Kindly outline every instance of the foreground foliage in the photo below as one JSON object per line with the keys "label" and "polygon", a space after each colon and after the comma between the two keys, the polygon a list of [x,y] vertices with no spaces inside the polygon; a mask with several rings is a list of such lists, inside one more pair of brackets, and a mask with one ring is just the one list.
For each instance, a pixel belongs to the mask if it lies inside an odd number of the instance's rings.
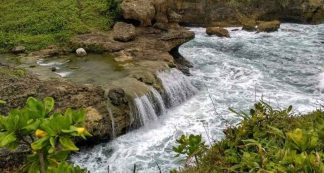
{"label": "foreground foliage", "polygon": [[254,109],[251,109],[249,114],[240,112],[234,112],[243,118],[239,126],[229,128],[224,131],[226,137],[221,141],[216,143],[205,153],[203,157],[195,167],[188,168],[181,171],[186,173],[219,172],[259,172],[266,173],[270,172],[289,173],[305,172],[314,173],[320,173],[324,172],[324,112],[319,110],[305,115],[297,116],[291,112],[292,107],[282,110],[273,109],[271,106],[263,102],[254,105]]}
{"label": "foreground foliage", "polygon": [[106,30],[112,25],[117,13],[117,6],[115,0],[35,0],[30,0],[26,1],[16,0],[2,0],[0,7],[0,53],[7,51],[15,46],[20,45],[26,46],[27,50],[37,50],[55,44],[65,44],[71,36],[96,30]]}
{"label": "foreground foliage", "polygon": [[53,112],[54,104],[53,98],[49,97],[45,98],[43,101],[39,101],[34,98],[28,98],[25,108],[12,110],[7,116],[0,116],[0,147],[5,147],[14,150],[20,145],[24,145],[30,148],[31,154],[27,156],[27,161],[22,170],[23,172],[36,173],[38,172],[43,173],[47,172],[50,173],[60,173],[64,172],[69,173],[74,173],[87,172],[79,167],[75,167],[66,162],[66,160],[70,152],[74,151],[78,151],[78,147],[76,147],[72,139],[74,137],[80,137],[85,138],[90,135],[84,127],[85,115],[82,110],[75,111],[71,109],[67,109],[64,114]]}

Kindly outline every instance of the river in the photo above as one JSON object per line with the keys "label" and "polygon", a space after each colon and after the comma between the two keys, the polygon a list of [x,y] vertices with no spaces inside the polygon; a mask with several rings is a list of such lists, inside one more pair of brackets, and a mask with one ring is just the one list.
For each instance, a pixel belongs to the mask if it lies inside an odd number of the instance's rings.
{"label": "river", "polygon": [[279,32],[269,33],[257,33],[242,31],[236,31],[229,27],[231,38],[223,38],[206,36],[204,28],[190,28],[196,35],[195,39],[181,46],[180,53],[195,65],[191,70],[192,76],[188,77],[199,92],[180,105],[167,110],[165,114],[141,128],[130,132],[111,141],[80,152],[72,156],[71,160],[76,164],[87,168],[90,172],[99,173],[107,173],[109,168],[111,173],[125,173],[132,172],[135,163],[138,173],[159,173],[158,164],[163,172],[167,172],[174,168],[182,167],[181,158],[175,158],[171,147],[175,145],[175,140],[182,134],[202,134],[208,144],[222,139],[223,135],[222,131],[225,127],[237,124],[240,119],[231,113],[227,108],[246,111],[257,101],[262,99],[277,108],[293,105],[296,114],[312,111],[324,104],[324,96],[320,94],[320,89],[324,89],[324,25],[314,25],[282,24]]}

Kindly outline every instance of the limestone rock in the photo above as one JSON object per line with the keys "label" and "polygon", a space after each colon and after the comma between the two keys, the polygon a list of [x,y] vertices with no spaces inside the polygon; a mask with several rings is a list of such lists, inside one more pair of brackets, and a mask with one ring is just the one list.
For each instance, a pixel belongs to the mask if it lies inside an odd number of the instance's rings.
{"label": "limestone rock", "polygon": [[113,59],[117,62],[128,62],[133,60],[133,57],[124,51],[121,51],[115,54],[117,56]]}
{"label": "limestone rock", "polygon": [[278,30],[280,27],[280,22],[276,20],[274,21],[260,22],[257,28],[258,32],[273,32],[278,31]]}
{"label": "limestone rock", "polygon": [[86,53],[85,49],[81,48],[78,48],[76,51],[76,55],[82,57],[82,56],[86,56],[87,55],[87,51]]}
{"label": "limestone rock", "polygon": [[168,29],[168,28],[167,24],[158,22],[154,24],[153,27],[157,29],[159,29],[163,31],[167,31]]}
{"label": "limestone rock", "polygon": [[246,19],[246,20],[241,21],[242,27],[242,29],[246,31],[251,31],[249,32],[253,31],[256,31],[256,25],[257,25],[255,21],[253,20]]}
{"label": "limestone rock", "polygon": [[113,35],[114,40],[118,41],[125,42],[131,41],[135,39],[136,35],[135,27],[131,24],[129,24],[122,22],[117,22],[114,26],[113,28],[114,36]]}
{"label": "limestone rock", "polygon": [[109,89],[108,95],[109,99],[110,99],[112,104],[116,106],[120,106],[121,105],[126,104],[128,103],[125,92],[122,88],[114,88],[110,90]]}
{"label": "limestone rock", "polygon": [[15,47],[10,51],[15,54],[24,53],[26,49],[24,46],[17,46]]}
{"label": "limestone rock", "polygon": [[182,20],[182,16],[174,11],[170,9],[168,11],[168,18],[170,22],[178,23]]}
{"label": "limestone rock", "polygon": [[220,27],[209,27],[206,29],[206,33],[209,35],[215,35],[219,37],[230,37],[228,30],[225,29]]}
{"label": "limestone rock", "polygon": [[155,8],[151,0],[124,0],[121,4],[121,8],[123,16],[125,19],[129,19],[136,20],[140,22],[142,26],[149,26],[153,23],[150,22],[154,19],[156,13]]}

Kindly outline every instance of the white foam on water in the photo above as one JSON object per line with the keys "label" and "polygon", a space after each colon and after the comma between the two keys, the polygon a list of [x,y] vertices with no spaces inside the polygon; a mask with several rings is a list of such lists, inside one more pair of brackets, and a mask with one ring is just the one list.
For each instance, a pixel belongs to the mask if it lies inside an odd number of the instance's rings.
{"label": "white foam on water", "polygon": [[151,90],[153,100],[156,102],[155,106],[156,108],[155,109],[158,114],[162,115],[166,114],[167,111],[163,100],[161,95],[155,88],[151,87],[150,88],[150,92]]}
{"label": "white foam on water", "polygon": [[324,72],[323,72],[319,74],[318,77],[319,82],[318,86],[321,93],[324,92]]}
{"label": "white foam on water", "polygon": [[157,73],[157,76],[161,81],[167,96],[167,100],[166,102],[168,106],[169,107],[173,107],[178,105],[182,103],[194,95],[197,91],[197,90],[191,83],[191,82],[183,73],[176,69],[172,69],[169,71],[164,71]]}
{"label": "white foam on water", "polygon": [[[178,106],[168,110],[164,116],[159,116],[157,121],[151,122],[148,125],[119,137],[108,143],[98,145],[86,151],[82,151],[71,157],[75,164],[88,168],[92,173],[105,173],[109,164],[110,171],[116,173],[131,173],[135,163],[139,173],[154,173],[159,172],[156,163],[160,166],[163,172],[182,166],[181,158],[175,158],[171,148],[176,144],[175,140],[182,134],[202,134],[207,141],[206,131],[212,140],[220,140],[223,136],[222,130],[229,124],[235,124],[239,122],[239,118],[235,117],[227,108],[232,107],[237,110],[248,111],[251,106],[262,97],[265,101],[269,102],[275,107],[285,107],[293,104],[295,112],[308,112],[318,107],[318,103],[324,103],[324,98],[319,94],[318,89],[323,78],[318,76],[324,71],[324,32],[324,25],[312,25],[282,24],[280,32],[268,33],[257,33],[242,31],[230,31],[231,38],[227,39],[207,36],[204,28],[191,28],[196,34],[195,39],[180,47],[180,53],[196,66],[191,70],[192,76],[188,78],[193,82],[198,89],[198,93]],[[183,98],[180,91],[169,90],[169,95],[178,92],[175,96],[175,103]],[[172,79],[165,84],[176,83],[180,78],[170,76]]]}
{"label": "white foam on water", "polygon": [[157,120],[157,115],[155,111],[154,107],[152,103],[149,99],[147,95],[144,95],[140,97],[136,97],[134,100],[134,103],[135,109],[133,113],[136,120],[139,120],[140,126],[142,126],[147,125],[150,121]]}
{"label": "white foam on water", "polygon": [[58,75],[59,75],[59,76],[64,78],[67,77],[73,73],[70,71],[62,71],[60,72],[53,72]]}

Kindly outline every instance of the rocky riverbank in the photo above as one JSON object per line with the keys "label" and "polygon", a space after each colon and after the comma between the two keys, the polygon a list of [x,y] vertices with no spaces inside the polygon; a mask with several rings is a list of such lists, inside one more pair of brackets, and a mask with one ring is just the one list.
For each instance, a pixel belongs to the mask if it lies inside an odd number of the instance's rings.
{"label": "rocky riverbank", "polygon": [[[0,112],[5,115],[10,109],[22,107],[29,96],[40,98],[51,96],[56,100],[56,111],[64,110],[69,107],[74,108],[85,108],[87,115],[86,126],[93,137],[82,144],[88,145],[106,140],[110,140],[117,136],[122,135],[133,128],[137,128],[145,123],[145,119],[137,116],[151,110],[138,110],[136,99],[151,95],[158,96],[150,98],[150,102],[159,102],[162,98],[167,99],[166,92],[161,80],[157,75],[161,72],[168,72],[170,68],[177,68],[189,75],[189,68],[192,65],[184,59],[177,51],[178,47],[182,44],[194,38],[194,34],[176,23],[180,22],[181,16],[176,13],[162,1],[158,1],[150,3],[138,4],[141,1],[124,1],[121,5],[126,22],[122,22],[116,23],[112,31],[100,31],[76,36],[70,40],[69,47],[63,48],[53,46],[42,50],[17,57],[24,68],[18,68],[9,64],[2,64],[0,67],[0,98],[8,103],[1,106]],[[125,71],[127,71],[127,76],[104,84],[99,86],[95,84],[80,84],[60,77],[49,75],[54,69],[48,69],[48,73],[34,73],[40,59],[49,59],[69,54],[80,47],[87,52],[82,51],[83,57],[87,53],[93,53],[108,54]],[[14,159],[7,151],[1,152],[0,168],[15,167],[21,160]],[[163,107],[153,109],[157,115],[165,108]],[[160,22],[153,25],[147,21],[158,20]],[[22,149],[13,155],[27,152]],[[142,15],[150,13],[157,14],[152,16]],[[152,10],[147,12],[142,10]],[[140,104],[142,100],[137,100]]]}
{"label": "rocky riverbank", "polygon": [[242,0],[180,0],[178,1],[170,1],[175,10],[176,11],[183,16],[181,23],[186,25],[195,26],[240,26],[250,21],[261,21],[278,20],[282,22],[288,22],[310,24],[318,24],[324,22],[324,0],[275,0],[271,1],[267,0],[256,0],[252,1]]}
{"label": "rocky riverbank", "polygon": [[[21,64],[25,64],[24,68],[18,68],[11,65],[0,64],[0,99],[6,101],[7,105],[0,105],[0,113],[5,114],[11,109],[21,107],[29,96],[40,98],[51,96],[57,101],[56,110],[63,110],[68,107],[75,108],[85,108],[87,115],[87,127],[94,136],[83,143],[87,145],[112,139],[144,124],[147,119],[155,119],[148,114],[159,115],[163,113],[165,105],[169,107],[179,104],[194,93],[195,89],[187,83],[183,74],[189,75],[189,68],[193,66],[179,54],[178,47],[184,43],[194,38],[194,34],[178,24],[180,23],[189,25],[210,26],[247,25],[250,21],[254,24],[258,20],[271,20],[278,19],[284,21],[293,21],[305,23],[314,23],[323,22],[323,0],[306,1],[302,3],[294,3],[278,9],[275,3],[265,3],[251,4],[244,9],[239,3],[235,5],[221,1],[192,1],[154,0],[150,1],[138,0],[124,0],[120,5],[124,21],[116,23],[111,31],[93,31],[89,33],[74,36],[66,47],[51,46],[45,49],[27,54],[23,54],[18,58]],[[86,56],[87,53],[108,54],[127,74],[126,76],[100,85],[89,83],[80,84],[60,77],[54,79],[46,74],[34,74],[33,70],[40,59],[49,59],[73,53],[77,50],[78,55]],[[22,160],[17,160],[5,151],[0,153],[0,169],[17,165]],[[24,47],[18,46],[12,50],[16,53],[25,53]],[[174,90],[169,84],[175,81],[182,91]],[[171,95],[180,93],[182,97],[172,101]],[[290,13],[285,12],[287,8],[296,10]],[[174,68],[178,69],[183,73],[179,73]],[[55,69],[48,69],[49,73]],[[161,100],[166,103],[161,105]],[[23,154],[26,150],[21,150]],[[271,6],[268,10],[267,5]]]}

